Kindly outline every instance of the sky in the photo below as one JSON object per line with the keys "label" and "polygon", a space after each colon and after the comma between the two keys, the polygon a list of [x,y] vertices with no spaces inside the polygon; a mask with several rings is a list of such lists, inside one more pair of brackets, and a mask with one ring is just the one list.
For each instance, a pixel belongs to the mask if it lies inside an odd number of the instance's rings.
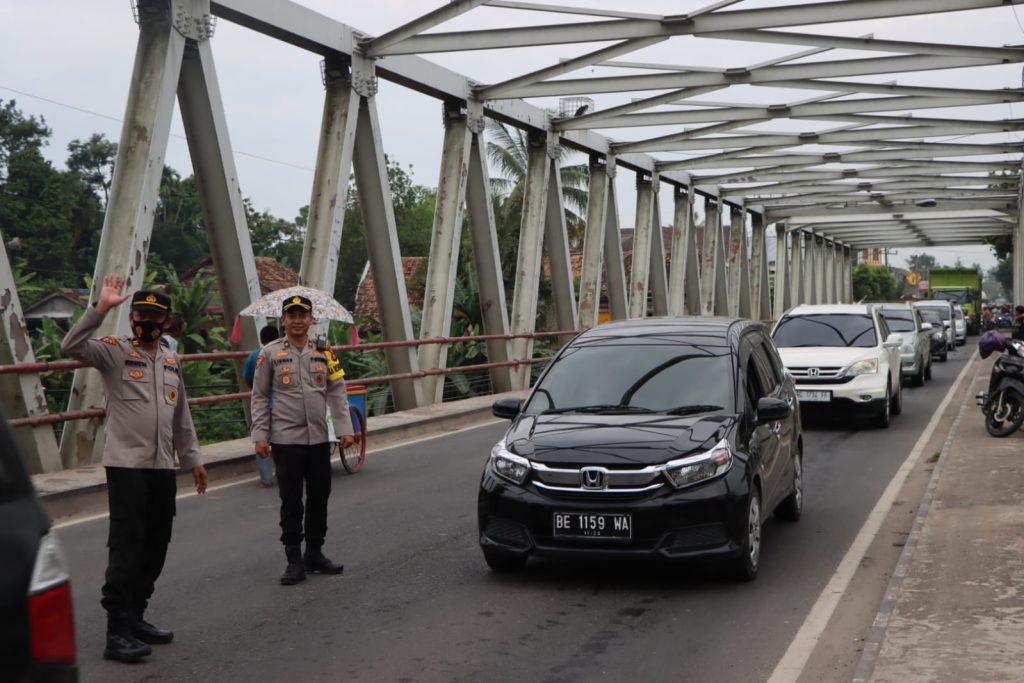
{"label": "sky", "polygon": [[[129,0],[0,0],[0,99],[14,99],[23,113],[43,117],[54,132],[46,156],[62,167],[69,141],[98,133],[118,141],[138,35]],[[319,57],[224,21],[218,22],[212,45],[241,188],[257,209],[291,220],[309,200],[323,100]],[[377,98],[385,153],[411,169],[416,183],[436,187],[442,141],[441,104],[432,98],[381,80]],[[982,42],[989,45],[1024,44],[1024,9],[1009,6],[980,11],[869,22],[815,28],[849,36],[874,33],[875,37],[957,43]],[[684,47],[672,40],[624,59],[703,66],[735,66],[753,64],[794,51],[792,47],[687,38]],[[431,55],[429,59],[485,83],[593,50],[594,44],[520,49],[496,54],[488,51]],[[343,0],[301,0],[297,3],[376,36],[445,3],[440,0],[376,0],[370,4]],[[913,83],[971,87],[1021,86],[1020,64],[978,72],[967,69],[916,74]],[[443,26],[440,31],[575,20],[563,15],[480,8]],[[996,264],[989,247],[976,246],[926,250],[944,264],[978,262],[986,269]],[[710,0],[631,0],[630,11],[678,14],[708,5]],[[185,175],[192,172],[182,126],[176,114],[166,156],[167,163]],[[632,226],[631,173],[619,173],[620,226]],[[621,0],[563,0],[561,4],[622,10]],[[749,88],[726,94],[741,101],[765,97],[765,89]],[[667,187],[661,194],[663,220],[671,223],[671,195]],[[735,6],[742,9],[775,5],[780,1],[748,0]],[[894,265],[922,249],[899,249],[890,260]],[[556,107],[555,100],[535,100],[539,107]],[[807,91],[795,91],[790,100],[807,99]],[[1002,116],[1015,117],[1012,105]],[[657,129],[646,129],[642,135],[658,134]],[[851,56],[835,50],[836,58]]]}

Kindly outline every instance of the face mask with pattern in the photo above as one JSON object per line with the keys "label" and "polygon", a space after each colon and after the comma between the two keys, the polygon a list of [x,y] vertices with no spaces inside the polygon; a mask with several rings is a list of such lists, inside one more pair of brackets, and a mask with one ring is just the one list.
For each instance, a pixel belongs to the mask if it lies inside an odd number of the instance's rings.
{"label": "face mask with pattern", "polygon": [[143,342],[149,342],[158,340],[162,336],[163,330],[163,323],[150,320],[136,320],[132,322],[132,327],[135,337]]}

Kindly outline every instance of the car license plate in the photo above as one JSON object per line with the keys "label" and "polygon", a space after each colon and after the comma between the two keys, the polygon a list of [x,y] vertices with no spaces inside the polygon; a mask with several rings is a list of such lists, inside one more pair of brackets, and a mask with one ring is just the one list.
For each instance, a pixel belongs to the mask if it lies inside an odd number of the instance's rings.
{"label": "car license plate", "polygon": [[806,402],[830,402],[832,397],[831,391],[825,390],[798,390],[797,393],[798,400]]}
{"label": "car license plate", "polygon": [[557,537],[592,538],[605,539],[628,540],[632,538],[632,525],[631,514],[555,512],[553,516],[553,535]]}

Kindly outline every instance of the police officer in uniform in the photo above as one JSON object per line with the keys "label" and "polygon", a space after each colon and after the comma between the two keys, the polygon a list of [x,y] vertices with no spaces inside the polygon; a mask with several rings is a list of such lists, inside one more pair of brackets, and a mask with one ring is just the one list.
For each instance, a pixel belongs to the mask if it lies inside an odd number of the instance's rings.
{"label": "police officer in uniform", "polygon": [[202,464],[198,441],[188,406],[178,356],[159,341],[170,320],[170,298],[161,292],[141,290],[132,295],[130,318],[133,337],[89,338],[108,312],[129,298],[121,293],[125,279],[114,275],[105,276],[99,298],[67,333],[61,347],[63,353],[91,365],[101,373],[106,392],[106,440],[102,461],[106,474],[109,510],[108,562],[101,602],[109,615],[104,658],[127,662],[137,661],[152,653],[150,644],[171,643],[174,632],[154,626],[143,618],[165,560],[175,512],[176,469],[191,469],[197,493],[205,493],[208,475]]}
{"label": "police officer in uniform", "polygon": [[[281,327],[287,335],[264,346],[257,357],[251,402],[252,434],[256,454],[261,457],[274,457],[281,503],[280,515],[281,541],[285,547],[287,567],[280,579],[281,585],[292,585],[304,580],[306,573],[340,574],[344,568],[323,555],[322,549],[327,529],[327,504],[331,489],[330,447],[326,414],[329,403],[334,426],[343,447],[351,445],[354,440],[343,373],[330,351],[321,352],[309,341],[308,332],[314,321],[311,301],[302,295],[286,299],[282,306]],[[301,544],[304,539],[307,545],[303,554]],[[303,487],[306,499],[303,505]]]}

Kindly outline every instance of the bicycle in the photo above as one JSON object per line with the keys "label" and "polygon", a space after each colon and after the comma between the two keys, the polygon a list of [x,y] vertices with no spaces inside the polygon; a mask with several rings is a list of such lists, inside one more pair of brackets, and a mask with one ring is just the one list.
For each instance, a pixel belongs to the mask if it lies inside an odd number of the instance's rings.
{"label": "bicycle", "polygon": [[349,405],[350,416],[354,432],[355,440],[353,444],[345,449],[341,448],[340,442],[335,442],[343,467],[350,475],[359,472],[365,460],[366,448],[366,422],[362,411],[354,405]]}

